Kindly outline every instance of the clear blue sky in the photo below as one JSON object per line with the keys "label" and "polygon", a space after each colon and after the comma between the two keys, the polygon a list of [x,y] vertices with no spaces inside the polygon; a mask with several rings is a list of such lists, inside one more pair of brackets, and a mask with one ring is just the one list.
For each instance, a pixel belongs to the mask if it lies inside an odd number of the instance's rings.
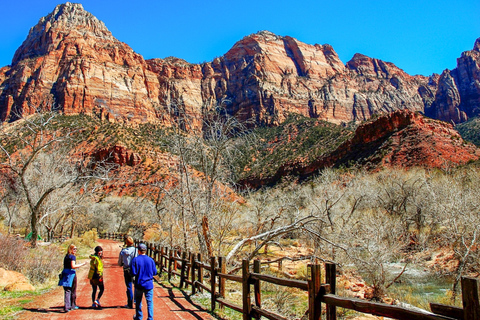
{"label": "clear blue sky", "polygon": [[[463,51],[471,50],[476,39],[480,37],[480,0],[414,0],[410,1],[370,0],[319,0],[315,1],[257,0],[199,0],[151,1],[135,0],[79,0],[85,9],[103,21],[116,38],[126,43],[147,59],[174,56],[195,63],[210,61],[226,53],[234,44],[245,36],[263,30],[268,30],[282,36],[288,35],[308,44],[331,44],[345,64],[357,52],[393,63],[410,74],[429,75],[456,67],[456,60]],[[10,64],[15,51],[26,37],[30,28],[62,2],[51,0],[0,0],[0,31],[0,67]]]}

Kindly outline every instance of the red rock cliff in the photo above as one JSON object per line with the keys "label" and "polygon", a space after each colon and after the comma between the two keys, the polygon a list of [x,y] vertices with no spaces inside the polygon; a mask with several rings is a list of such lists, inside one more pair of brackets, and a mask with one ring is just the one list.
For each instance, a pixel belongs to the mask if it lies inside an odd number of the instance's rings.
{"label": "red rock cliff", "polygon": [[15,54],[11,66],[0,69],[0,118],[14,120],[20,115],[33,113],[38,109],[59,109],[67,114],[88,113],[110,121],[125,122],[159,121],[167,124],[180,114],[187,114],[194,125],[199,125],[203,114],[220,104],[231,114],[243,119],[255,120],[252,125],[275,125],[282,122],[292,112],[337,123],[368,120],[373,114],[384,113],[405,109],[424,112],[436,118],[458,122],[479,113],[479,39],[473,51],[465,52],[458,61],[457,69],[430,77],[410,76],[391,63],[357,54],[345,66],[330,45],[308,45],[290,37],[283,37],[264,31],[246,37],[237,43],[223,56],[211,62],[198,65],[174,58],[145,60],[127,45],[115,39],[102,22],[84,10],[81,5],[67,2],[42,19],[31,29],[27,38]]}

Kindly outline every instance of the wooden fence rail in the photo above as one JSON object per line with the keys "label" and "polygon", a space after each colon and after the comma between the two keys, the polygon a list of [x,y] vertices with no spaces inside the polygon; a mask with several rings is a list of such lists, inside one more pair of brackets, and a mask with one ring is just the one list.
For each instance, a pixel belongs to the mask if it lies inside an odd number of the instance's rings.
{"label": "wooden fence rail", "polygon": [[[215,311],[217,303],[221,308],[227,307],[243,314],[243,320],[259,319],[263,317],[272,320],[287,320],[284,316],[275,313],[262,308],[261,286],[262,282],[303,290],[308,293],[308,320],[318,320],[322,318],[322,303],[326,306],[324,314],[327,320],[337,320],[337,307],[353,310],[368,314],[402,320],[480,320],[479,288],[477,279],[465,277],[461,279],[462,290],[463,308],[431,303],[431,312],[407,309],[402,307],[367,301],[359,299],[343,297],[336,295],[336,264],[325,263],[325,283],[321,284],[321,265],[307,265],[307,281],[287,279],[261,274],[261,264],[260,260],[254,260],[252,272],[249,261],[242,260],[242,276],[228,274],[226,270],[225,259],[221,257],[210,257],[208,261],[203,260],[201,255],[174,250],[149,243],[144,242],[147,246],[147,254],[154,259],[160,272],[167,273],[168,281],[174,275],[180,278],[179,288],[191,287],[192,294],[201,291],[209,292],[211,297],[211,311]],[[238,305],[225,299],[225,281],[234,281],[242,284],[242,305]],[[110,233],[101,233],[100,238],[124,241],[124,234]],[[135,240],[137,246],[140,240]]]}

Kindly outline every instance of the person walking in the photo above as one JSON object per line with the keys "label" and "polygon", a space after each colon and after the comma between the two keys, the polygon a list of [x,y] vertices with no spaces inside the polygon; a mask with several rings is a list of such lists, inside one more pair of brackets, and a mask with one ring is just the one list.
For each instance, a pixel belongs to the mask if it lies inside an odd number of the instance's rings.
{"label": "person walking", "polygon": [[[94,255],[90,255],[90,268],[88,278],[92,287],[92,308],[101,308],[100,299],[103,295],[104,289],[103,266],[103,250],[101,246],[96,246]],[[98,296],[96,296],[97,288],[99,288]]]}
{"label": "person walking", "polygon": [[126,285],[127,305],[124,307],[128,308],[133,309],[133,303],[134,299],[133,294],[133,278],[131,272],[131,268],[130,268],[132,260],[138,255],[138,252],[134,245],[133,237],[129,236],[125,240],[125,247],[121,251],[119,255],[118,261],[118,265],[123,267],[124,280]]}
{"label": "person walking", "polygon": [[59,283],[64,289],[64,311],[68,312],[71,310],[79,309],[76,303],[76,294],[77,284],[76,269],[86,264],[87,263],[76,264],[76,258],[77,248],[74,244],[70,244],[67,250],[67,253],[64,258],[63,265],[64,266]]}
{"label": "person walking", "polygon": [[146,245],[141,242],[138,246],[138,251],[139,255],[132,260],[131,269],[132,274],[135,278],[134,282],[135,284],[135,293],[136,315],[132,318],[135,320],[143,320],[142,305],[143,294],[147,302],[148,320],[153,320],[154,309],[153,306],[153,276],[157,274],[156,264],[155,264],[154,260],[146,255],[147,249]]}

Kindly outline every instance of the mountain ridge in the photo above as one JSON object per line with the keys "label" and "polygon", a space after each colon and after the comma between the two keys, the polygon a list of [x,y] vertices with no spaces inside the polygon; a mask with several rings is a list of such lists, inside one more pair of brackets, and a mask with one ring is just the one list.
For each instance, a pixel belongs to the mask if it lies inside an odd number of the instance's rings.
{"label": "mountain ridge", "polygon": [[362,122],[376,115],[404,109],[421,112],[433,118],[459,123],[479,114],[480,86],[475,85],[480,80],[478,47],[480,38],[475,42],[474,50],[462,53],[456,69],[427,77],[409,75],[392,63],[358,54],[344,65],[331,45],[310,45],[288,36],[279,36],[265,30],[244,37],[222,56],[204,64],[191,64],[178,58],[146,60],[127,45],[117,40],[102,22],[83,9],[81,5],[67,2],[56,7],[52,13],[41,19],[15,54],[12,65],[0,69],[0,119],[11,121],[40,109],[60,110],[66,114],[89,114],[105,120],[123,123],[149,121],[169,125],[180,114],[189,115],[197,126],[205,113],[220,106],[228,113],[255,126],[275,126],[283,122],[292,113],[335,123]]}

